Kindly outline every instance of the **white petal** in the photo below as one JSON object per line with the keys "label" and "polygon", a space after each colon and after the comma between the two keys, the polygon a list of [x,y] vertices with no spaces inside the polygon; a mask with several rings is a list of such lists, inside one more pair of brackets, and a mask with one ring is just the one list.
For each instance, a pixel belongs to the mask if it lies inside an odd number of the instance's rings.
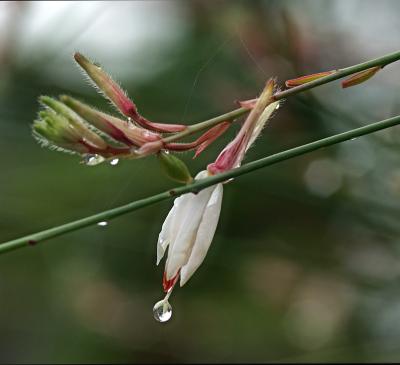
{"label": "white petal", "polygon": [[176,207],[174,205],[168,214],[162,226],[162,228],[158,238],[157,247],[157,260],[156,264],[158,265],[162,258],[163,258],[165,251],[171,240],[171,227],[173,219],[173,217],[176,211]]}
{"label": "white petal", "polygon": [[170,243],[173,243],[179,228],[179,223],[182,217],[185,216],[185,200],[184,196],[180,196],[174,200],[174,205],[167,216],[163,224],[161,231],[159,235],[157,246],[157,266],[164,255],[166,249]]}
{"label": "white petal", "polygon": [[179,225],[179,229],[172,244],[169,246],[168,259],[166,265],[166,275],[167,279],[173,278],[181,267],[186,264],[189,258],[203,214],[207,204],[215,187],[214,185],[201,191],[196,195],[191,193],[183,195],[183,197],[187,203],[184,214],[176,224]]}
{"label": "white petal", "polygon": [[203,170],[201,171],[195,176],[195,180],[198,180],[206,178],[210,176],[207,170]]}
{"label": "white petal", "polygon": [[219,219],[221,207],[223,192],[222,184],[218,184],[214,189],[204,212],[197,234],[195,242],[188,261],[181,269],[180,280],[180,286],[183,286],[187,282],[203,261],[212,242]]}

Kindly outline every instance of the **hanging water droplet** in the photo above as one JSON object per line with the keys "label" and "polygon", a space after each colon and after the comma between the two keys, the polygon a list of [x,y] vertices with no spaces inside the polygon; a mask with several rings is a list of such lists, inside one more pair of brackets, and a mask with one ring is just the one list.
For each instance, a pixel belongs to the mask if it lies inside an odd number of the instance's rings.
{"label": "hanging water droplet", "polygon": [[94,166],[101,163],[105,161],[105,158],[97,154],[88,154],[86,155],[85,155],[82,162],[88,166]]}
{"label": "hanging water droplet", "polygon": [[351,137],[351,141],[353,141],[357,139],[356,137],[352,138]]}
{"label": "hanging water droplet", "polygon": [[153,308],[153,314],[155,319],[159,322],[166,322],[171,318],[172,314],[172,307],[166,298],[156,303]]}
{"label": "hanging water droplet", "polygon": [[108,224],[108,222],[106,221],[100,221],[102,222],[98,222],[97,225],[100,226],[107,226]]}
{"label": "hanging water droplet", "polygon": [[110,161],[110,165],[114,166],[118,164],[119,163],[119,159],[117,158],[115,158]]}

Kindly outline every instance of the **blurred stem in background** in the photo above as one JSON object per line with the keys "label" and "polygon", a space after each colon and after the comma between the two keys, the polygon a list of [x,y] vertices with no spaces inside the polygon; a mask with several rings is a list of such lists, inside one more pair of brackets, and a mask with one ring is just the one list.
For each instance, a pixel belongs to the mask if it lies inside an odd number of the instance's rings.
{"label": "blurred stem in background", "polygon": [[[383,67],[400,59],[400,50],[381,57],[365,62],[335,71],[328,75],[289,89],[277,92],[273,97],[274,100],[280,100],[328,83],[356,73],[364,71],[377,66]],[[190,126],[184,131],[177,133],[172,136],[164,138],[165,143],[176,141],[184,137],[203,130],[218,124],[224,121],[231,121],[248,112],[249,108],[242,107],[214,118]]]}

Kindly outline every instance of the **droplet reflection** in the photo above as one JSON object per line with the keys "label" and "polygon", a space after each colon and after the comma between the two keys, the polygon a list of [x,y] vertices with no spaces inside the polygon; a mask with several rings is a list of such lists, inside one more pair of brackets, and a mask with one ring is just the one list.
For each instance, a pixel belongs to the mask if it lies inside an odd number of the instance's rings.
{"label": "droplet reflection", "polygon": [[172,307],[166,298],[156,303],[153,308],[153,314],[155,319],[159,322],[167,322],[172,316]]}
{"label": "droplet reflection", "polygon": [[105,161],[105,158],[97,154],[88,154],[84,156],[82,163],[83,163],[88,166],[94,166],[99,164]]}

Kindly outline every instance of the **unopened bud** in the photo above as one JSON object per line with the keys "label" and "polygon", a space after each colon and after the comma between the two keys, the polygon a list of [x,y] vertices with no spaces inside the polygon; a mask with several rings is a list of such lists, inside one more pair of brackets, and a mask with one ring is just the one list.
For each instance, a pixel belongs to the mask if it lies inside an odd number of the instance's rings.
{"label": "unopened bud", "polygon": [[67,119],[61,116],[51,112],[41,112],[39,115],[40,118],[34,121],[32,128],[33,134],[38,141],[44,145],[53,147],[62,150],[81,153],[89,152],[86,147],[79,143],[79,136],[76,132],[70,125]]}
{"label": "unopened bud", "polygon": [[175,156],[166,152],[162,151],[157,155],[160,162],[162,168],[168,177],[175,181],[186,184],[191,183],[193,179],[185,163],[181,160]]}
{"label": "unopened bud", "polygon": [[308,75],[293,79],[287,80],[285,84],[287,88],[290,88],[302,85],[309,82],[325,77],[336,72],[335,70],[331,70],[331,71],[322,72]]}
{"label": "unopened bud", "polygon": [[48,107],[46,110],[39,112],[39,119],[34,122],[33,126],[33,130],[36,136],[46,139],[48,143],[53,144],[62,148],[81,153],[89,152],[93,149],[99,151],[107,149],[108,145],[103,139],[89,128],[72,110],[62,103],[52,98],[45,96],[38,98],[42,104]]}
{"label": "unopened bud", "polygon": [[98,65],[89,60],[78,52],[73,55],[76,61],[86,73],[93,82],[100,90],[104,95],[107,98],[113,103],[122,114],[131,118],[141,126],[149,130],[164,133],[172,133],[182,131],[187,128],[185,125],[177,124],[173,124],[155,123],[148,120],[139,114],[136,106],[133,102],[116,82]]}
{"label": "unopened bud", "polygon": [[75,61],[79,64],[89,77],[94,83],[115,106],[125,115],[131,117],[135,117],[138,115],[136,106],[135,105],[117,83],[98,65],[92,62],[80,53],[76,52],[74,56]]}
{"label": "unopened bud", "polygon": [[346,88],[357,85],[366,81],[376,74],[381,68],[381,66],[376,66],[357,73],[342,81],[342,88]]}
{"label": "unopened bud", "polygon": [[61,100],[85,120],[103,132],[107,134],[116,140],[127,145],[141,146],[146,143],[156,141],[162,137],[158,134],[136,126],[131,122],[122,120],[118,118],[99,111],[92,107],[66,95],[62,95],[59,100]]}

